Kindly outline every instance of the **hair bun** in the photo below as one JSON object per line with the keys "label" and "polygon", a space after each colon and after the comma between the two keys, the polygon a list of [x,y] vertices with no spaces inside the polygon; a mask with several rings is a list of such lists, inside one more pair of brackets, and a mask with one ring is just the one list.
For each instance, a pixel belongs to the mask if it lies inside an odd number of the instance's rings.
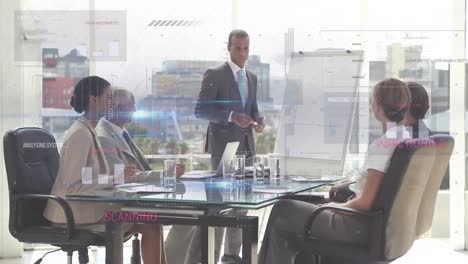
{"label": "hair bun", "polygon": [[76,112],[81,113],[83,112],[82,102],[80,105],[79,101],[77,104],[77,101],[74,95],[73,94],[70,100],[70,104]]}

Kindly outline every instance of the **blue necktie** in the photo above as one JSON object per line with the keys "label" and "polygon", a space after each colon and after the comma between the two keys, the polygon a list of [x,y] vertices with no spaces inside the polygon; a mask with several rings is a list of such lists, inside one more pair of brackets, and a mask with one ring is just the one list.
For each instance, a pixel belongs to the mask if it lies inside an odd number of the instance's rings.
{"label": "blue necktie", "polygon": [[245,108],[245,106],[247,99],[247,81],[246,74],[244,70],[240,70],[237,72],[238,80],[238,86],[242,102],[242,107]]}
{"label": "blue necktie", "polygon": [[[130,137],[128,133],[129,132],[124,131],[122,135],[123,135],[123,137],[127,143],[130,148],[132,148],[131,138]],[[133,149],[131,149],[132,151],[133,153]]]}
{"label": "blue necktie", "polygon": [[138,169],[143,170],[150,170],[152,169],[149,163],[145,157],[144,156],[142,152],[137,150],[139,148],[138,147],[133,141],[127,131],[124,131],[122,135],[123,135],[123,137],[127,143],[137,162]]}

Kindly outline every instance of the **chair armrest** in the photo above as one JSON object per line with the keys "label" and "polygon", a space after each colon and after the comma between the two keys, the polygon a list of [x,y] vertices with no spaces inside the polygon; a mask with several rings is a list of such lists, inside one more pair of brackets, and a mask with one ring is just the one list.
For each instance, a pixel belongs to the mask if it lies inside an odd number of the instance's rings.
{"label": "chair armrest", "polygon": [[326,201],[324,195],[305,194],[290,194],[280,199],[286,199],[300,201],[310,203],[318,203]]}
{"label": "chair armrest", "polygon": [[359,211],[351,208],[338,206],[329,205],[325,205],[316,209],[309,218],[305,227],[304,232],[304,238],[306,238],[310,235],[310,231],[313,224],[317,216],[323,211],[328,210],[343,214],[353,215],[370,218],[373,218],[377,216],[381,216],[382,212],[383,211],[365,212]]}
{"label": "chair armrest", "polygon": [[14,202],[21,200],[33,200],[37,199],[42,200],[46,200],[50,199],[55,201],[61,206],[64,211],[64,212],[66,219],[67,233],[67,238],[70,239],[73,235],[75,229],[74,222],[74,218],[73,213],[69,205],[63,198],[56,196],[52,195],[38,194],[16,194],[12,197]]}

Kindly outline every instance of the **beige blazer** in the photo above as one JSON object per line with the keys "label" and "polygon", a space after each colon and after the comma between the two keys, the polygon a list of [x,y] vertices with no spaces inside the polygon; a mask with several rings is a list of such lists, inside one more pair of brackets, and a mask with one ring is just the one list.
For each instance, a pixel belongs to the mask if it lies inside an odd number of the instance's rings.
{"label": "beige blazer", "polygon": [[160,180],[160,173],[149,173],[143,172],[150,169],[150,165],[146,159],[144,159],[144,154],[140,149],[136,148],[139,157],[135,156],[128,145],[123,136],[118,134],[110,124],[109,121],[102,118],[98,123],[96,127],[96,132],[98,136],[98,139],[104,151],[105,156],[110,168],[112,175],[114,171],[114,165],[118,164],[122,164],[126,165],[131,164],[135,164],[140,171],[132,181],[142,182],[152,180]]}
{"label": "beige blazer", "polygon": [[[110,176],[107,184],[98,184],[98,174],[109,174],[109,167],[103,153],[94,129],[88,119],[82,116],[78,120],[73,123],[66,134],[63,145],[60,152],[60,161],[59,170],[51,194],[66,199],[66,195],[75,194],[95,194],[105,188],[113,188],[113,180]],[[72,210],[76,224],[94,224],[100,222],[104,215],[104,211],[112,209],[112,204],[108,203],[81,202],[73,201],[68,201]],[[49,200],[43,215],[51,221],[59,224],[66,223],[66,219],[62,208],[55,202]],[[92,183],[87,183],[82,181],[82,175],[91,168]]]}

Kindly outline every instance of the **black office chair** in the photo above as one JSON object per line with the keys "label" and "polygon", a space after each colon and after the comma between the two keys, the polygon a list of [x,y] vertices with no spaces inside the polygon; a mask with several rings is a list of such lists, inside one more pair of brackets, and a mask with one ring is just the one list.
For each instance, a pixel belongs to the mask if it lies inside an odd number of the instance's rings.
{"label": "black office chair", "polygon": [[[87,247],[92,245],[99,246],[105,246],[105,240],[102,235],[85,230],[75,229],[73,213],[67,201],[57,196],[50,195],[59,167],[59,156],[56,146],[56,142],[52,134],[41,128],[28,127],[7,131],[4,137],[4,155],[9,189],[10,207],[9,228],[11,235],[21,242],[51,244],[60,248],[67,253],[68,263],[72,263],[72,256],[74,251],[79,251],[79,264],[85,264],[89,261]],[[66,227],[53,226],[43,215],[44,210],[48,200],[53,200],[60,204],[66,217],[67,222]],[[132,257],[132,263],[140,263],[139,254],[139,248],[134,248],[133,252],[138,251],[138,258]],[[134,243],[134,247],[140,244]]]}
{"label": "black office chair", "polygon": [[[410,139],[399,144],[392,157],[389,168],[382,182],[381,187],[372,208],[369,212],[362,212],[347,208],[336,206],[323,206],[317,209],[308,221],[303,235],[290,240],[288,244],[290,248],[298,252],[295,263],[307,263],[307,260],[315,259],[315,263],[354,263],[358,264],[373,263],[388,263],[406,254],[416,239],[428,231],[432,223],[436,197],[441,182],[448,165],[454,143],[453,138],[447,135],[435,135],[427,139]],[[365,244],[353,244],[330,240],[326,238],[313,236],[310,231],[318,214],[326,210],[332,210],[338,213],[350,214],[362,219],[368,223],[369,238]]]}

